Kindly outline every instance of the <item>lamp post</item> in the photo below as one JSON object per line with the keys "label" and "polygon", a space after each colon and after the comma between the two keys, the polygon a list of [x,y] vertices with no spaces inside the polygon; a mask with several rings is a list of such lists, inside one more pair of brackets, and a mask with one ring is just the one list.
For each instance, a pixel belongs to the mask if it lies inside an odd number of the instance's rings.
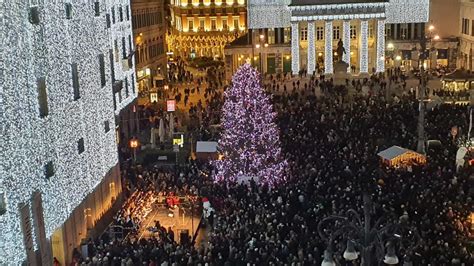
{"label": "lamp post", "polygon": [[[262,54],[262,50],[263,48],[267,48],[269,45],[269,44],[265,42],[265,35],[261,34],[260,34],[258,39],[258,43],[254,45],[256,46],[255,47],[259,52],[259,70],[262,74],[263,70],[263,65]],[[252,61],[255,65],[255,58],[253,46],[252,47]]]}
{"label": "lamp post", "polygon": [[[319,222],[318,227],[319,236],[328,243],[328,247],[324,252],[324,258],[321,266],[335,266],[336,264],[332,256],[334,251],[333,244],[340,237],[347,240],[347,245],[342,257],[348,261],[356,260],[359,256],[359,252],[356,251],[356,247],[361,252],[361,265],[368,266],[373,265],[373,254],[378,262],[382,261],[386,264],[393,265],[398,264],[399,260],[394,249],[396,244],[410,252],[418,245],[420,238],[416,231],[405,225],[399,224],[389,224],[382,227],[383,217],[378,219],[373,225],[371,222],[371,216],[372,202],[368,194],[364,192],[363,197],[363,204],[364,220],[362,220],[359,214],[353,209],[348,210],[345,216],[332,215]],[[333,230],[324,228],[327,223],[341,225],[339,229]],[[410,258],[406,258],[404,263],[409,263]],[[405,239],[404,235],[408,236]],[[386,252],[384,256],[384,249]]]}
{"label": "lamp post", "polygon": [[133,162],[136,163],[136,159],[137,157],[136,152],[137,154],[137,149],[139,145],[138,139],[135,137],[133,137],[130,141],[130,148],[132,148],[133,152]]}
{"label": "lamp post", "polygon": [[424,128],[425,118],[425,100],[426,102],[425,96],[428,79],[427,72],[425,68],[426,52],[426,47],[428,42],[430,45],[430,52],[432,47],[432,40],[439,40],[440,38],[438,34],[433,36],[433,32],[435,28],[432,24],[428,27],[429,35],[422,38],[420,42],[421,53],[420,80],[419,92],[418,96],[419,105],[418,130],[418,135],[417,152],[425,155],[425,132]]}

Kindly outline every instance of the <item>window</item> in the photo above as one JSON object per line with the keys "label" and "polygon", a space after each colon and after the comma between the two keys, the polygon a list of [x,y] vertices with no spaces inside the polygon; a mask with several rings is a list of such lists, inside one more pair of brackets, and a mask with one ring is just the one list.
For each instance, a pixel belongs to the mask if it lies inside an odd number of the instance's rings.
{"label": "window", "polygon": [[386,27],[385,30],[385,34],[386,38],[392,38],[392,28],[390,27]]}
{"label": "window", "polygon": [[119,10],[119,18],[122,23],[123,20],[123,9],[120,5]]}
{"label": "window", "polygon": [[44,167],[44,174],[46,179],[48,179],[52,177],[53,175],[54,177],[55,172],[54,165],[52,161],[49,161]]}
{"label": "window", "polygon": [[369,24],[368,29],[368,37],[370,38],[374,38],[374,28],[372,24]]}
{"label": "window", "polygon": [[316,27],[316,39],[319,41],[324,39],[324,28],[322,27]]}
{"label": "window", "polygon": [[234,30],[238,31],[240,29],[239,24],[239,18],[237,17],[238,18],[233,18],[233,22]]}
{"label": "window", "polygon": [[84,140],[85,139],[81,138],[77,141],[77,145],[78,153],[81,154],[83,153],[85,149],[84,146]]}
{"label": "window", "polygon": [[205,20],[204,18],[200,18],[199,21],[199,29],[200,31],[204,31],[205,25]]}
{"label": "window", "polygon": [[287,27],[285,28],[284,29],[284,43],[290,43],[291,39],[291,28]]}
{"label": "window", "polygon": [[108,120],[104,121],[104,129],[105,133],[108,133],[110,130],[110,124]]}
{"label": "window", "polygon": [[125,37],[122,37],[122,59],[126,59],[127,58],[126,47],[126,41]]}
{"label": "window", "polygon": [[129,50],[130,52],[129,53],[131,54],[133,50],[132,43],[132,39],[130,34],[128,37]]}
{"label": "window", "polygon": [[227,19],[222,19],[222,28],[223,30],[227,30],[228,28]]}
{"label": "window", "polygon": [[39,114],[41,118],[43,118],[47,116],[49,112],[48,107],[48,103],[46,86],[45,79],[44,77],[37,79],[38,100],[39,106]]}
{"label": "window", "polygon": [[464,34],[469,35],[469,28],[470,20],[468,19],[466,19],[466,28],[465,26],[466,30],[466,33]]}
{"label": "window", "polygon": [[125,97],[127,98],[129,95],[129,87],[128,80],[129,79],[125,78]]}
{"label": "window", "polygon": [[73,97],[74,101],[80,99],[79,80],[77,67],[77,63],[72,63],[74,64],[71,64],[72,75],[73,93]]}
{"label": "window", "polygon": [[5,214],[7,210],[6,205],[6,193],[4,192],[0,192],[0,215],[1,215]]}
{"label": "window", "polygon": [[103,88],[106,84],[105,69],[104,55],[102,54],[100,54],[99,57],[100,76],[101,81],[101,85]]}
{"label": "window", "polygon": [[356,25],[350,25],[350,38],[352,39],[356,39],[357,37],[357,29]]}
{"label": "window", "polygon": [[95,17],[96,16],[100,16],[100,6],[99,2],[95,1],[97,2],[94,2]]}
{"label": "window", "polygon": [[188,22],[188,29],[189,31],[193,31],[194,29],[193,21],[194,23],[193,19],[189,19]]}
{"label": "window", "polygon": [[71,19],[72,17],[72,4],[70,3],[65,3],[66,19]]}
{"label": "window", "polygon": [[39,13],[38,8],[38,6],[31,6],[29,10],[29,20],[31,24],[38,25],[40,21]]}
{"label": "window", "polygon": [[126,16],[126,20],[129,21],[130,19],[130,15],[129,6],[127,6],[129,5],[125,6]]}
{"label": "window", "polygon": [[304,28],[301,28],[300,35],[300,39],[301,41],[305,41],[307,40],[307,36],[308,30],[307,32],[307,27],[303,27]]}
{"label": "window", "polygon": [[118,41],[116,40],[114,40],[114,56],[115,62],[118,62],[119,60],[119,54]]}
{"label": "window", "polygon": [[[400,38],[403,39],[403,40],[408,38],[409,37],[408,34],[408,28],[407,24],[401,24],[400,27]],[[370,31],[370,26],[369,29]],[[370,32],[369,33],[370,35]]]}
{"label": "window", "polygon": [[115,81],[114,64],[114,61],[113,50],[111,49],[109,49],[109,59],[110,63],[111,77],[111,83],[113,84]]}
{"label": "window", "polygon": [[333,40],[339,40],[340,38],[340,26],[334,26],[333,31]]}
{"label": "window", "polygon": [[108,28],[112,27],[111,26],[110,14],[106,14],[106,27]]}
{"label": "window", "polygon": [[211,20],[211,30],[216,30],[217,28],[216,24],[216,20],[217,19],[213,18]]}
{"label": "window", "polygon": [[132,93],[135,94],[135,81],[134,74],[132,74],[131,79],[131,85]]}
{"label": "window", "polygon": [[113,6],[111,10],[112,16],[112,24],[115,24],[115,9]]}

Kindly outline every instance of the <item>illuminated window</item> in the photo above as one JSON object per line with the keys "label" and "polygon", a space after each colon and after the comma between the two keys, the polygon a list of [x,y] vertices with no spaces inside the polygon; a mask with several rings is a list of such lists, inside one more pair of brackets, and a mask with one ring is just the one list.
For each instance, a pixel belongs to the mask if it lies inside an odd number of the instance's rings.
{"label": "illuminated window", "polygon": [[188,20],[188,29],[189,31],[193,31],[194,30],[194,26],[193,23],[194,25],[193,21],[194,23],[193,19],[189,19],[191,20]]}
{"label": "illuminated window", "polygon": [[199,21],[199,30],[202,31],[204,30],[205,26],[205,22],[204,18],[200,18]]}
{"label": "illuminated window", "polygon": [[290,43],[291,39],[291,28],[287,27],[285,28],[284,29],[284,43]]}
{"label": "illuminated window", "polygon": [[300,40],[302,41],[306,41],[307,39],[307,34],[308,32],[307,27],[303,27],[302,29],[301,27],[300,34]]}
{"label": "illuminated window", "polygon": [[322,27],[316,27],[316,39],[319,41],[324,39],[324,28]]}
{"label": "illuminated window", "polygon": [[338,26],[334,26],[333,31],[333,40],[339,40],[340,38],[340,27]]}
{"label": "illuminated window", "polygon": [[216,19],[214,18],[212,19],[211,20],[211,30],[216,30],[217,28]]}
{"label": "illuminated window", "polygon": [[233,26],[235,30],[239,30],[239,19],[240,18],[236,17],[234,18],[233,19]]}
{"label": "illuminated window", "polygon": [[222,26],[223,30],[227,30],[228,28],[227,19],[222,19]]}
{"label": "illuminated window", "polygon": [[351,25],[350,28],[350,38],[352,39],[356,39],[357,37],[357,29],[356,25]]}

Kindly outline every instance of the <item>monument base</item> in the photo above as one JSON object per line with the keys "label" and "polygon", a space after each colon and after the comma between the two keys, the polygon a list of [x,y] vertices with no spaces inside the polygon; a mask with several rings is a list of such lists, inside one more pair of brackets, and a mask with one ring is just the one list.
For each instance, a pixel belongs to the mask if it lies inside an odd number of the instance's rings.
{"label": "monument base", "polygon": [[351,78],[350,72],[349,74],[348,72],[349,64],[343,61],[339,61],[335,63],[334,64],[334,70],[333,79],[334,85],[344,85],[346,84],[346,80],[350,80]]}

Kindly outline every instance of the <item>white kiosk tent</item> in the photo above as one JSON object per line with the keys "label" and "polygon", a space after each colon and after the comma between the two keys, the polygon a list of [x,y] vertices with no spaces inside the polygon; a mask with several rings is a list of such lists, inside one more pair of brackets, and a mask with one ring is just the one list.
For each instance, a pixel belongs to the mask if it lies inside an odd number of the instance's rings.
{"label": "white kiosk tent", "polygon": [[391,167],[404,167],[409,166],[414,164],[418,164],[418,165],[426,163],[426,157],[423,155],[411,150],[397,146],[393,146],[389,148],[378,153],[377,155],[381,157],[382,163],[386,164]]}
{"label": "white kiosk tent", "polygon": [[196,144],[196,158],[199,159],[214,159],[214,160],[218,158],[217,146],[217,142],[213,141],[197,141]]}

